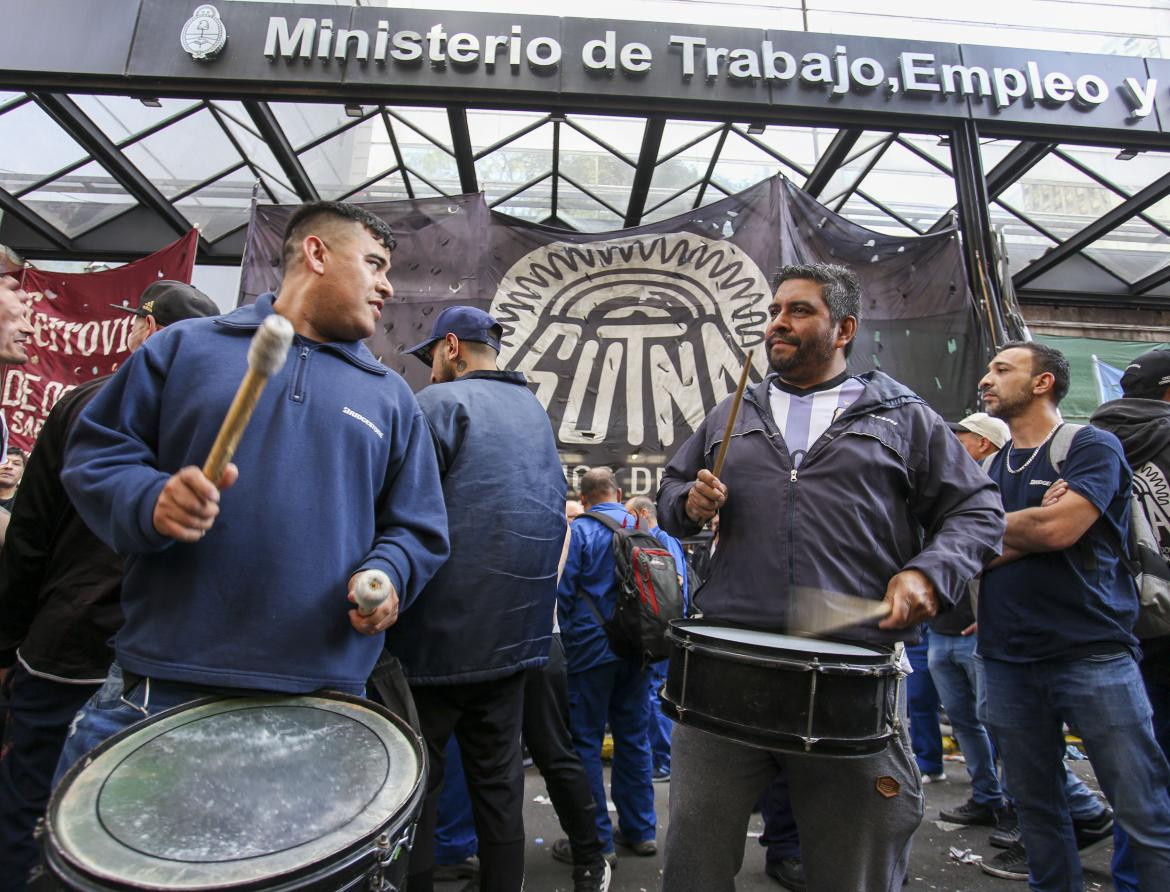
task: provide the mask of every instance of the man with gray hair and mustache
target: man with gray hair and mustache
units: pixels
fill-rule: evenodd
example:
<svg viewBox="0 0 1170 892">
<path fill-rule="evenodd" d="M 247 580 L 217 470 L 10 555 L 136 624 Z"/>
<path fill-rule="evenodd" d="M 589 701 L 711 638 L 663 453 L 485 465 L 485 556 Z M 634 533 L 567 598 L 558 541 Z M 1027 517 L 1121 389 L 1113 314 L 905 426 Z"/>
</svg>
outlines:
<svg viewBox="0 0 1170 892">
<path fill-rule="evenodd" d="M 669 462 L 658 497 L 659 523 L 675 536 L 693 535 L 718 511 L 722 528 L 709 579 L 693 596 L 693 608 L 706 618 L 778 633 L 788 632 L 789 609 L 799 586 L 849 594 L 888 604 L 888 616 L 876 627 L 855 625 L 834 635 L 884 649 L 918 637 L 918 623 L 951 606 L 966 584 L 996 552 L 1005 525 L 994 486 L 968 456 L 942 419 L 918 396 L 878 370 L 855 375 L 845 363 L 859 325 L 862 292 L 858 278 L 845 267 L 818 263 L 781 269 L 764 336 L 772 374 L 745 393 L 720 478 L 711 471 L 726 428 L 732 399 L 719 404 Z M 905 877 L 911 838 L 923 815 L 923 797 L 902 714 L 893 714 L 894 738 L 877 754 L 835 759 L 800 752 L 754 748 L 680 723 L 673 731 L 670 812 L 663 881 L 665 892 L 731 892 L 741 864 L 752 803 L 782 769 L 788 775 L 808 889 L 898 892 Z"/>
</svg>

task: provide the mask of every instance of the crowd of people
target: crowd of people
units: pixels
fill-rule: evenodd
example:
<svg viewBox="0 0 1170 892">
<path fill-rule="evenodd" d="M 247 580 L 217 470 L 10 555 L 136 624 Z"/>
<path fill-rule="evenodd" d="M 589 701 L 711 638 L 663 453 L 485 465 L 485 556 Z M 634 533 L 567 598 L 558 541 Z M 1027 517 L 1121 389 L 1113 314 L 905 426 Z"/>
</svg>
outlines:
<svg viewBox="0 0 1170 892">
<path fill-rule="evenodd" d="M 950 424 L 888 374 L 847 367 L 862 315 L 861 284 L 847 268 L 823 263 L 783 267 L 776 278 L 764 334 L 770 375 L 714 409 L 668 461 L 658 494 L 624 499 L 613 467 L 592 467 L 569 496 L 553 430 L 523 374 L 498 368 L 504 327 L 478 307 L 452 306 L 437 315 L 428 339 L 404 351 L 430 368 L 431 384 L 415 394 L 364 347 L 389 299 L 394 235 L 383 221 L 352 205 L 323 201 L 300 208 L 285 231 L 281 288 L 225 315 L 193 286 L 156 282 L 133 308 L 132 356 L 115 374 L 76 388 L 54 408 L 31 455 L 3 444 L 0 497 L 6 536 L 0 558 L 0 655 L 6 711 L 0 770 L 0 890 L 22 890 L 39 862 L 34 830 L 55 785 L 96 746 L 151 716 L 200 698 L 332 691 L 371 698 L 409 720 L 424 741 L 429 773 L 408 867 L 410 892 L 425 892 L 443 878 L 476 876 L 483 892 L 520 892 L 525 878 L 524 749 L 544 779 L 563 832 L 549 852 L 570 866 L 575 892 L 606 892 L 622 855 L 661 858 L 665 892 L 734 890 L 752 810 L 763 811 L 768 874 L 788 890 L 901 890 L 914 834 L 925 816 L 922 784 L 946 781 L 939 727 L 940 704 L 966 761 L 972 796 L 940 819 L 992 830 L 984 871 L 1046 892 L 1082 888 L 1079 850 L 1112 835 L 1117 890 L 1170 890 L 1170 636 L 1138 639 L 1140 599 L 1128 555 L 1131 511 L 1142 511 L 1170 559 L 1170 351 L 1149 351 L 1125 370 L 1124 398 L 1101 406 L 1088 426 L 1064 423 L 1058 406 L 1069 390 L 1069 366 L 1059 351 L 1031 340 L 999 347 L 978 387 L 984 410 Z M 851 758 L 749 744 L 663 716 L 658 703 L 668 664 L 616 653 L 609 628 L 619 596 L 613 527 L 648 531 L 671 558 L 688 616 L 751 630 L 789 632 L 796 603 L 815 590 L 882 602 L 881 618 L 834 629 L 834 639 L 887 655 L 901 679 L 883 705 L 889 745 Z M 246 367 L 251 335 L 275 312 L 296 332 L 286 366 L 271 379 L 222 478 L 210 481 L 200 469 Z M 30 331 L 15 279 L 0 278 L 0 362 L 21 363 Z M 1066 729 L 1079 739 L 1108 802 L 1104 803 L 1065 764 Z M 373 611 L 358 610 L 357 585 L 373 569 L 387 575 L 390 594 Z M 655 809 L 655 782 L 670 784 L 664 838 Z M 607 731 L 613 742 L 609 790 L 602 767 Z"/>
</svg>

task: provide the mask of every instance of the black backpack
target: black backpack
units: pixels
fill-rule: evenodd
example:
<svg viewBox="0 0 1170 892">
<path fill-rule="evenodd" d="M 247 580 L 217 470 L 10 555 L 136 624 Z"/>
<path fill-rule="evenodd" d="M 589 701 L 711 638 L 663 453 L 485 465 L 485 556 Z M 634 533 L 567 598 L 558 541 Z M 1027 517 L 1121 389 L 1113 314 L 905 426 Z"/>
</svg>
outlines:
<svg viewBox="0 0 1170 892">
<path fill-rule="evenodd" d="M 578 590 L 602 625 L 612 650 L 621 658 L 645 664 L 665 659 L 670 653 L 664 636 L 670 621 L 683 618 L 684 604 L 678 569 L 672 555 L 647 529 L 627 528 L 603 513 L 590 511 L 579 516 L 574 522 L 589 518 L 602 523 L 613 532 L 612 546 L 617 587 L 617 602 L 612 620 L 605 621 L 592 598 L 583 589 Z"/>
</svg>

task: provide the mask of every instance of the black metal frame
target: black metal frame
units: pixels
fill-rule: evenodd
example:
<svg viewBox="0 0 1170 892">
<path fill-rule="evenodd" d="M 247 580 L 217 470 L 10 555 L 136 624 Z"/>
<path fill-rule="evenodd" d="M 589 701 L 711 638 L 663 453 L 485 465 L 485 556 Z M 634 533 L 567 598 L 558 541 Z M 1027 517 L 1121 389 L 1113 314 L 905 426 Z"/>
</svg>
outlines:
<svg viewBox="0 0 1170 892">
<path fill-rule="evenodd" d="M 242 87 L 230 95 L 242 103 L 250 122 L 231 119 L 267 143 L 289 188 L 302 201 L 316 200 L 320 193 L 301 161 L 304 153 L 377 116 L 385 128 L 395 163 L 341 196 L 350 197 L 393 175 L 401 178 L 407 197 L 415 198 L 420 184 L 441 195 L 448 192 L 406 163 L 397 128 L 404 125 L 453 158 L 460 192 L 474 192 L 483 187 L 476 163 L 535 129 L 552 124 L 553 151 L 549 170 L 490 201 L 497 208 L 551 178 L 551 203 L 544 224 L 568 228 L 559 193 L 564 182 L 631 227 L 681 196 L 694 192 L 694 208 L 728 191 L 716 175 L 729 138 L 741 137 L 803 180 L 802 188 L 840 213 L 855 196 L 912 233 L 937 232 L 957 224 L 963 240 L 965 262 L 974 289 L 996 309 L 999 305 L 999 283 L 993 273 L 994 242 L 990 208 L 995 204 L 1055 245 L 1012 276 L 1020 302 L 1170 307 L 1170 299 L 1150 294 L 1170 284 L 1170 263 L 1139 280 L 1127 283 L 1083 251 L 1130 219 L 1140 219 L 1170 239 L 1170 228 L 1145 212 L 1170 193 L 1170 173 L 1131 194 L 1060 149 L 1059 135 L 1021 124 L 923 119 L 912 124 L 876 113 L 818 111 L 801 120 L 778 119 L 729 107 L 716 115 L 700 108 L 672 107 L 638 115 L 646 122 L 636 160 L 595 134 L 573 116 L 584 114 L 632 114 L 629 108 L 574 107 L 551 98 L 540 108 L 502 101 L 477 103 L 475 109 L 536 111 L 542 116 L 492 145 L 477 150 L 471 139 L 466 101 L 450 101 L 445 107 L 450 133 L 450 147 L 394 110 L 388 97 L 372 102 L 368 111 L 297 147 L 290 142 L 261 88 Z M 191 86 L 196 103 L 118 142 L 111 140 L 64 91 L 78 85 L 62 81 L 52 91 L 35 91 L 0 108 L 0 113 L 32 101 L 88 153 L 86 157 L 14 191 L 0 190 L 0 240 L 30 258 L 132 259 L 186 231 L 190 224 L 175 204 L 247 166 L 271 200 L 280 175 L 259 169 L 226 125 L 213 96 L 225 94 L 221 85 Z M 127 159 L 123 149 L 204 108 L 210 109 L 242 160 L 168 199 Z M 1123 199 L 1122 203 L 1063 241 L 1037 220 L 1002 199 L 1003 194 L 1035 165 L 1052 154 Z M 138 205 L 87 230 L 67 236 L 20 199 L 96 160 Z M 926 228 L 866 192 L 864 182 L 893 145 L 899 145 L 955 181 L 956 204 Z M 560 162 L 561 138 L 567 126 L 634 170 L 625 208 L 564 172 Z M 835 126 L 839 128 L 810 171 L 745 130 L 748 121 L 769 126 Z M 650 198 L 655 171 L 666 162 L 713 135 L 716 143 L 702 176 L 657 201 Z M 1076 256 L 1117 280 L 1114 294 L 1080 292 L 1072 275 L 1054 287 L 1051 277 Z M 243 224 L 211 240 L 200 239 L 199 262 L 237 263 Z M 1145 150 L 1170 151 L 1170 141 L 1159 135 L 1092 133 L 1076 139 L 1082 144 L 1130 146 Z M 708 120 L 712 125 L 687 144 L 664 155 L 660 152 L 667 120 Z M 983 172 L 979 143 L 986 138 L 1017 138 L 1018 143 L 993 169 Z M 950 165 L 914 144 L 903 133 L 933 133 L 951 142 Z M 838 170 L 868 153 L 867 159 L 847 188 L 826 199 L 821 196 Z M 865 132 L 885 133 L 876 143 L 857 149 Z M 289 95 L 279 99 L 347 100 L 319 94 L 313 97 Z M 124 251 L 109 248 L 114 233 L 128 246 Z M 1004 320 L 995 317 L 996 334 L 1004 333 Z"/>
</svg>

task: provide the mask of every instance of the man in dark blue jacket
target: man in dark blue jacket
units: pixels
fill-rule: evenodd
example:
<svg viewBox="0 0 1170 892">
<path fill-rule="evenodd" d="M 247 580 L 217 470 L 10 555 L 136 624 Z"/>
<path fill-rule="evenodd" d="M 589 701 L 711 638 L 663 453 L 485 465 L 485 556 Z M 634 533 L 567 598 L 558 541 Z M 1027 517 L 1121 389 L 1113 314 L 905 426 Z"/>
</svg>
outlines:
<svg viewBox="0 0 1170 892">
<path fill-rule="evenodd" d="M 215 692 L 305 693 L 329 688 L 361 696 L 382 645 L 382 635 L 446 559 L 448 547 L 441 486 L 426 421 L 405 382 L 376 360 L 361 341 L 372 334 L 392 289 L 387 278 L 394 238 L 385 222 L 351 205 L 323 201 L 297 210 L 286 229 L 282 289 L 226 316 L 178 322 L 153 337 L 132 356 L 80 415 L 67 448 L 62 481 L 79 514 L 100 538 L 126 559 L 121 601 L 126 620 L 115 640 L 116 660 L 103 686 L 77 715 L 57 775 L 106 737 L 154 712 Z M 268 381 L 224 477 L 213 484 L 200 470 L 244 373 L 252 335 L 274 311 L 287 318 L 296 332 L 287 363 Z M 387 573 L 393 588 L 385 602 L 367 617 L 350 608 L 358 572 L 373 568 Z"/>
<path fill-rule="evenodd" d="M 454 733 L 461 752 L 479 842 L 480 888 L 486 892 L 520 892 L 524 875 L 523 772 L 520 742 L 526 669 L 547 663 L 550 648 L 557 568 L 565 532 L 563 501 L 566 484 L 550 422 L 522 373 L 496 369 L 502 328 L 494 318 L 476 307 L 453 306 L 439 314 L 429 339 L 408 351 L 430 365 L 432 385 L 418 393 L 418 402 L 430 425 L 442 478 L 452 557 L 430 581 L 419 600 L 387 635 L 387 649 L 401 661 L 414 697 L 430 761 L 430 791 L 410 861 L 410 889 L 426 892 L 432 888 L 435 815 L 449 737 Z M 600 883 L 605 866 L 598 864 L 592 877 Z"/>
<path fill-rule="evenodd" d="M 591 468 L 580 480 L 580 498 L 587 511 L 573 521 L 566 564 L 558 587 L 558 615 L 568 666 L 570 701 L 570 726 L 577 751 L 588 774 L 597 805 L 596 822 L 605 853 L 611 858 L 615 841 L 640 856 L 656 854 L 656 826 L 650 749 L 647 736 L 649 719 L 646 672 L 640 664 L 617 656 L 610 646 L 600 619 L 611 619 L 616 606 L 617 588 L 611 530 L 600 522 L 589 519 L 591 513 L 603 513 L 622 524 L 632 525 L 634 520 L 622 503 L 613 471 L 606 467 Z M 601 748 L 607 721 L 611 729 L 614 743 L 611 783 L 612 800 L 617 810 L 618 826 L 616 833 L 609 818 L 601 761 Z"/>
<path fill-rule="evenodd" d="M 781 270 L 764 335 L 772 375 L 744 394 L 720 480 L 710 472 L 729 416 L 731 399 L 721 403 L 668 463 L 658 498 L 660 524 L 677 536 L 693 535 L 718 511 L 721 534 L 708 581 L 693 595 L 693 608 L 709 618 L 785 633 L 795 586 L 817 588 L 887 602 L 891 613 L 878 627 L 856 626 L 838 633 L 851 640 L 888 645 L 916 637 L 917 624 L 954 599 L 996 551 L 1005 524 L 995 489 L 940 418 L 918 396 L 880 372 L 851 375 L 845 362 L 862 310 L 857 276 L 839 265 L 814 264 Z M 665 892 L 725 892 L 734 888 L 752 803 L 782 768 L 787 773 L 808 888 L 898 892 L 905 876 L 911 839 L 924 811 L 920 782 L 902 717 L 894 717 L 896 735 L 883 753 L 840 759 L 751 748 L 680 723 L 673 733 L 670 815 L 664 874 Z"/>
</svg>

